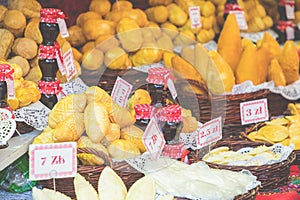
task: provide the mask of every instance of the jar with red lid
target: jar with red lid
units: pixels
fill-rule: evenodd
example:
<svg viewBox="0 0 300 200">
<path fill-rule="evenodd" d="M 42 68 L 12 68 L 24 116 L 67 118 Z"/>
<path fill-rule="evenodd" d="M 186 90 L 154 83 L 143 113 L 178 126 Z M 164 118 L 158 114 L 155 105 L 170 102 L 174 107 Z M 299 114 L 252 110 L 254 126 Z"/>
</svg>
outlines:
<svg viewBox="0 0 300 200">
<path fill-rule="evenodd" d="M 167 144 L 169 144 L 178 143 L 179 135 L 183 127 L 183 123 L 181 114 L 182 110 L 181 106 L 176 104 L 171 104 L 161 108 L 159 116 L 158 124 L 164 136 L 164 138 Z"/>
<path fill-rule="evenodd" d="M 50 109 L 52 109 L 54 106 L 58 101 L 57 94 L 59 94 L 60 93 L 62 89 L 60 85 L 60 81 L 59 80 L 51 81 L 42 81 L 42 80 L 38 82 L 39 89 L 41 93 L 41 95 L 40 102 L 42 103 Z"/>
<path fill-rule="evenodd" d="M 57 21 L 59 18 L 63 19 L 66 17 L 60 9 L 52 8 L 44 8 L 40 10 L 40 19 L 39 28 L 41 32 L 43 39 L 42 44 L 45 45 L 49 46 L 53 45 L 57 38 L 59 33 L 59 27 Z"/>
<path fill-rule="evenodd" d="M 60 48 L 55 42 L 53 46 L 40 45 L 40 50 L 38 58 L 38 62 L 42 73 L 42 77 L 38 84 L 41 95 L 40 102 L 42 103 L 49 108 L 52 109 L 57 102 L 58 102 L 57 95 L 61 90 L 60 86 L 60 82 L 56 79 L 56 73 L 58 69 L 57 58 L 57 49 Z"/>
<path fill-rule="evenodd" d="M 8 107 L 7 98 L 7 84 L 6 79 L 7 73 L 12 72 L 13 72 L 13 70 L 9 65 L 5 64 L 0 64 L 0 108 L 6 108 Z"/>
<path fill-rule="evenodd" d="M 292 7 L 291 8 L 295 6 L 295 1 L 293 0 L 279 0 L 278 4 L 279 20 L 274 29 L 275 31 L 278 35 L 277 41 L 281 44 L 282 44 L 287 40 L 294 40 L 299 33 L 298 29 L 297 28 L 294 24 L 293 19 L 290 18 L 286 8 L 288 6 Z M 295 12 L 293 11 L 291 10 L 291 12 Z"/>
<path fill-rule="evenodd" d="M 138 104 L 134 106 L 135 114 L 135 116 L 134 116 L 136 120 L 135 125 L 142 129 L 143 130 L 145 130 L 147 126 L 150 121 L 151 111 L 152 110 L 150 105 L 148 104 Z"/>
<path fill-rule="evenodd" d="M 151 106 L 158 107 L 162 107 L 166 105 L 166 100 L 169 95 L 170 97 L 170 91 L 169 91 L 167 86 L 167 82 L 170 76 L 170 71 L 166 68 L 162 67 L 158 67 L 156 68 L 150 68 L 148 71 L 148 76 L 146 80 L 148 84 L 147 85 L 147 90 L 148 90 L 151 97 Z"/>
<path fill-rule="evenodd" d="M 225 21 L 227 17 L 230 13 L 230 11 L 242 11 L 242 9 L 238 3 L 237 0 L 226 0 L 226 2 L 224 6 L 225 7 L 224 14 L 223 16 L 224 20 Z"/>
<path fill-rule="evenodd" d="M 56 45 L 50 46 L 40 45 L 40 50 L 38 58 L 39 58 L 38 62 L 41 70 L 42 76 L 41 80 L 46 81 L 55 81 L 56 79 L 56 75 L 58 68 L 57 59 L 57 49 L 60 46 L 56 47 Z"/>
</svg>

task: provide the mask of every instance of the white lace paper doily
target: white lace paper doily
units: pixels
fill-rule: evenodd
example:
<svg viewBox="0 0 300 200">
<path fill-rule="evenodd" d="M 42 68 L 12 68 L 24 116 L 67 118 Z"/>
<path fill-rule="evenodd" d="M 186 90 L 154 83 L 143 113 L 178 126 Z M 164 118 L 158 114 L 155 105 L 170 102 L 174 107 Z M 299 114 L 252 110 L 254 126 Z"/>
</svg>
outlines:
<svg viewBox="0 0 300 200">
<path fill-rule="evenodd" d="M 29 125 L 38 130 L 41 131 L 48 125 L 48 117 L 49 113 L 51 110 L 39 101 L 38 102 L 31 104 L 28 106 L 18 109 L 13 112 L 15 116 L 16 121 L 24 122 Z M 69 94 L 82 93 L 86 90 L 87 86 L 84 83 L 80 78 L 76 78 L 75 80 L 62 84 L 61 84 L 63 93 L 59 98 L 59 99 Z"/>
<path fill-rule="evenodd" d="M 278 94 L 280 94 L 285 98 L 289 100 L 296 100 L 300 99 L 300 78 L 299 80 L 289 85 L 284 87 L 282 86 L 275 87 L 270 90 L 272 92 Z"/>
<path fill-rule="evenodd" d="M 240 84 L 234 85 L 234 86 L 231 93 L 226 93 L 229 94 L 240 94 L 254 92 L 264 89 L 267 89 L 274 93 L 279 94 L 281 94 L 285 99 L 290 100 L 296 100 L 300 99 L 300 78 L 299 80 L 287 86 L 281 86 L 275 87 L 274 83 L 273 81 L 267 82 L 257 85 L 253 85 L 252 81 L 249 80 L 244 82 Z"/>
<path fill-rule="evenodd" d="M 194 132 L 188 133 L 180 133 L 179 137 L 179 141 L 184 143 L 185 149 L 187 149 L 191 148 L 192 150 L 196 150 L 197 148 L 197 135 L 199 132 L 199 130 L 203 124 L 200 122 L 198 122 L 198 127 Z"/>
<path fill-rule="evenodd" d="M 227 165 L 239 165 L 243 164 L 247 166 L 252 165 L 258 165 L 273 164 L 281 162 L 288 159 L 294 148 L 294 146 L 293 144 L 289 146 L 285 146 L 280 143 L 277 143 L 272 146 L 268 148 L 276 155 L 279 155 L 278 159 L 268 160 L 264 157 L 258 155 L 252 158 L 245 162 L 238 162 L 230 163 Z M 241 154 L 250 152 L 250 151 L 255 148 L 252 147 L 246 147 L 236 151 L 240 153 L 242 153 Z"/>
</svg>

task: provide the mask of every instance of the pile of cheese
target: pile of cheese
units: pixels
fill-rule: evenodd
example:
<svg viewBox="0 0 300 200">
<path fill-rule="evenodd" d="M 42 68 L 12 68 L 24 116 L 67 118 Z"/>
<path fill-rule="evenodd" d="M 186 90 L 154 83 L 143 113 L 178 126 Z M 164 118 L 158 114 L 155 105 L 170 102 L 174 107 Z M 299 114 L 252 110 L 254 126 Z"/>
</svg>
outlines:
<svg viewBox="0 0 300 200">
<path fill-rule="evenodd" d="M 258 130 L 250 132 L 247 136 L 251 141 L 258 142 L 270 143 L 271 144 L 277 143 L 281 143 L 286 146 L 290 146 L 288 145 L 293 144 L 295 145 L 295 150 L 299 150 L 300 148 L 300 108 L 299 104 L 295 104 L 289 103 L 288 108 L 292 115 L 290 116 L 286 116 L 282 118 L 277 118 L 267 122 L 265 122 L 265 125 L 258 129 Z"/>
<path fill-rule="evenodd" d="M 269 161 L 273 161 L 280 160 L 282 155 L 281 153 L 275 153 L 271 150 L 274 148 L 273 146 L 269 147 L 263 145 L 253 148 L 249 148 L 248 151 L 243 152 L 237 151 L 233 151 L 229 150 L 229 147 L 219 147 L 211 151 L 203 157 L 203 160 L 207 162 L 223 165 L 229 165 L 250 166 L 259 166 L 268 163 Z"/>
</svg>

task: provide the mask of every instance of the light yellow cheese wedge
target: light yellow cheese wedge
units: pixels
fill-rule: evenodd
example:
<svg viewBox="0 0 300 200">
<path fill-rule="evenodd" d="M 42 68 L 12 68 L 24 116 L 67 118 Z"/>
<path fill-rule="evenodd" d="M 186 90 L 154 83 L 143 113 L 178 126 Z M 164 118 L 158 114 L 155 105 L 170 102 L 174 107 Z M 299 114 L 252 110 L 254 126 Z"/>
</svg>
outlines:
<svg viewBox="0 0 300 200">
<path fill-rule="evenodd" d="M 74 179 L 74 185 L 76 197 L 77 200 L 85 200 L 89 199 L 94 200 L 99 200 L 98 194 L 97 192 L 93 187 L 83 176 L 78 173 L 77 173 Z"/>
<path fill-rule="evenodd" d="M 155 200 L 155 183 L 152 177 L 148 176 L 145 176 L 134 183 L 130 188 L 126 197 L 126 200 Z"/>
<path fill-rule="evenodd" d="M 71 198 L 57 191 L 51 190 L 46 188 L 42 189 L 43 190 L 36 188 L 38 187 L 33 187 L 32 190 L 32 196 L 33 200 L 71 200 Z"/>
<path fill-rule="evenodd" d="M 114 170 L 107 166 L 107 167 L 104 168 L 99 178 L 98 185 L 98 190 L 99 198 L 102 200 L 124 200 L 126 199 L 127 191 L 126 187 L 124 183 L 120 177 L 118 176 Z"/>
</svg>

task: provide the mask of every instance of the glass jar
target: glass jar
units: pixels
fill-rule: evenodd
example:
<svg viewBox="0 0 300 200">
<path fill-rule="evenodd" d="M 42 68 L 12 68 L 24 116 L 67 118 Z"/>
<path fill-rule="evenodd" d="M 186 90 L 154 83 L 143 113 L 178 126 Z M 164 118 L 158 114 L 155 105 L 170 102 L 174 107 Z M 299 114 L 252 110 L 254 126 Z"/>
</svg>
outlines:
<svg viewBox="0 0 300 200">
<path fill-rule="evenodd" d="M 41 32 L 43 39 L 42 43 L 43 45 L 52 46 L 56 40 L 60 31 L 59 32 L 59 27 L 57 21 L 58 18 L 65 18 L 62 11 L 60 9 L 50 8 L 44 8 L 40 10 L 40 19 L 39 28 Z"/>
<path fill-rule="evenodd" d="M 159 117 L 158 124 L 164 136 L 164 138 L 167 144 L 171 144 L 178 143 L 179 135 L 183 127 L 183 124 L 181 114 L 182 109 L 180 105 L 175 104 L 171 104 L 162 108 L 160 111 Z"/>
<path fill-rule="evenodd" d="M 148 125 L 150 121 L 151 111 L 151 106 L 148 104 L 138 104 L 134 106 L 135 114 L 135 116 L 134 116 L 136 120 L 135 125 L 139 127 L 140 128 L 145 131 L 145 130 Z"/>
<path fill-rule="evenodd" d="M 42 76 L 41 80 L 46 81 L 55 81 L 56 79 L 56 75 L 58 68 L 58 66 L 55 46 L 50 46 L 40 45 L 39 59 L 38 62 L 41 70 Z"/>
<path fill-rule="evenodd" d="M 57 95 L 57 94 L 61 92 L 62 89 L 60 85 L 60 81 L 58 80 L 54 81 L 39 81 L 38 84 L 41 95 L 40 102 L 42 103 L 50 109 L 52 109 L 57 102 L 58 102 Z"/>
<path fill-rule="evenodd" d="M 6 109 L 10 111 L 11 111 L 7 102 L 7 96 L 8 98 L 7 89 L 6 74 L 7 72 L 12 70 L 10 66 L 6 64 L 0 64 L 0 109 Z M 0 149 L 2 149 L 8 147 L 8 143 L 3 141 L 2 140 L 0 137 Z"/>
<path fill-rule="evenodd" d="M 8 107 L 7 98 L 7 85 L 6 81 L 0 81 L 0 108 L 6 108 Z"/>
<path fill-rule="evenodd" d="M 286 6 L 289 5 L 293 7 L 295 7 L 295 1 L 291 0 L 279 0 L 277 8 L 279 13 L 279 20 L 282 21 L 287 21 L 292 19 L 288 19 L 288 13 L 286 11 Z"/>
<path fill-rule="evenodd" d="M 240 11 L 242 10 L 237 1 L 238 0 L 226 0 L 224 11 L 224 16 L 223 14 L 224 21 L 225 21 L 227 17 L 231 10 L 232 11 Z"/>
<path fill-rule="evenodd" d="M 151 99 L 151 106 L 158 107 L 162 107 L 166 105 L 166 100 L 169 95 L 168 96 L 169 91 L 167 86 L 167 82 L 170 75 L 170 71 L 166 68 L 162 67 L 157 67 L 159 68 L 150 68 L 148 71 L 148 76 L 146 80 L 148 84 L 147 85 L 147 89 L 149 92 Z"/>
<path fill-rule="evenodd" d="M 282 44 L 287 40 L 291 40 L 295 39 L 295 31 L 291 38 L 288 38 L 287 32 L 287 28 L 291 28 L 295 30 L 294 23 L 291 21 L 279 21 L 276 26 L 274 30 L 278 34 L 278 38 L 277 39 L 278 43 Z"/>
</svg>

